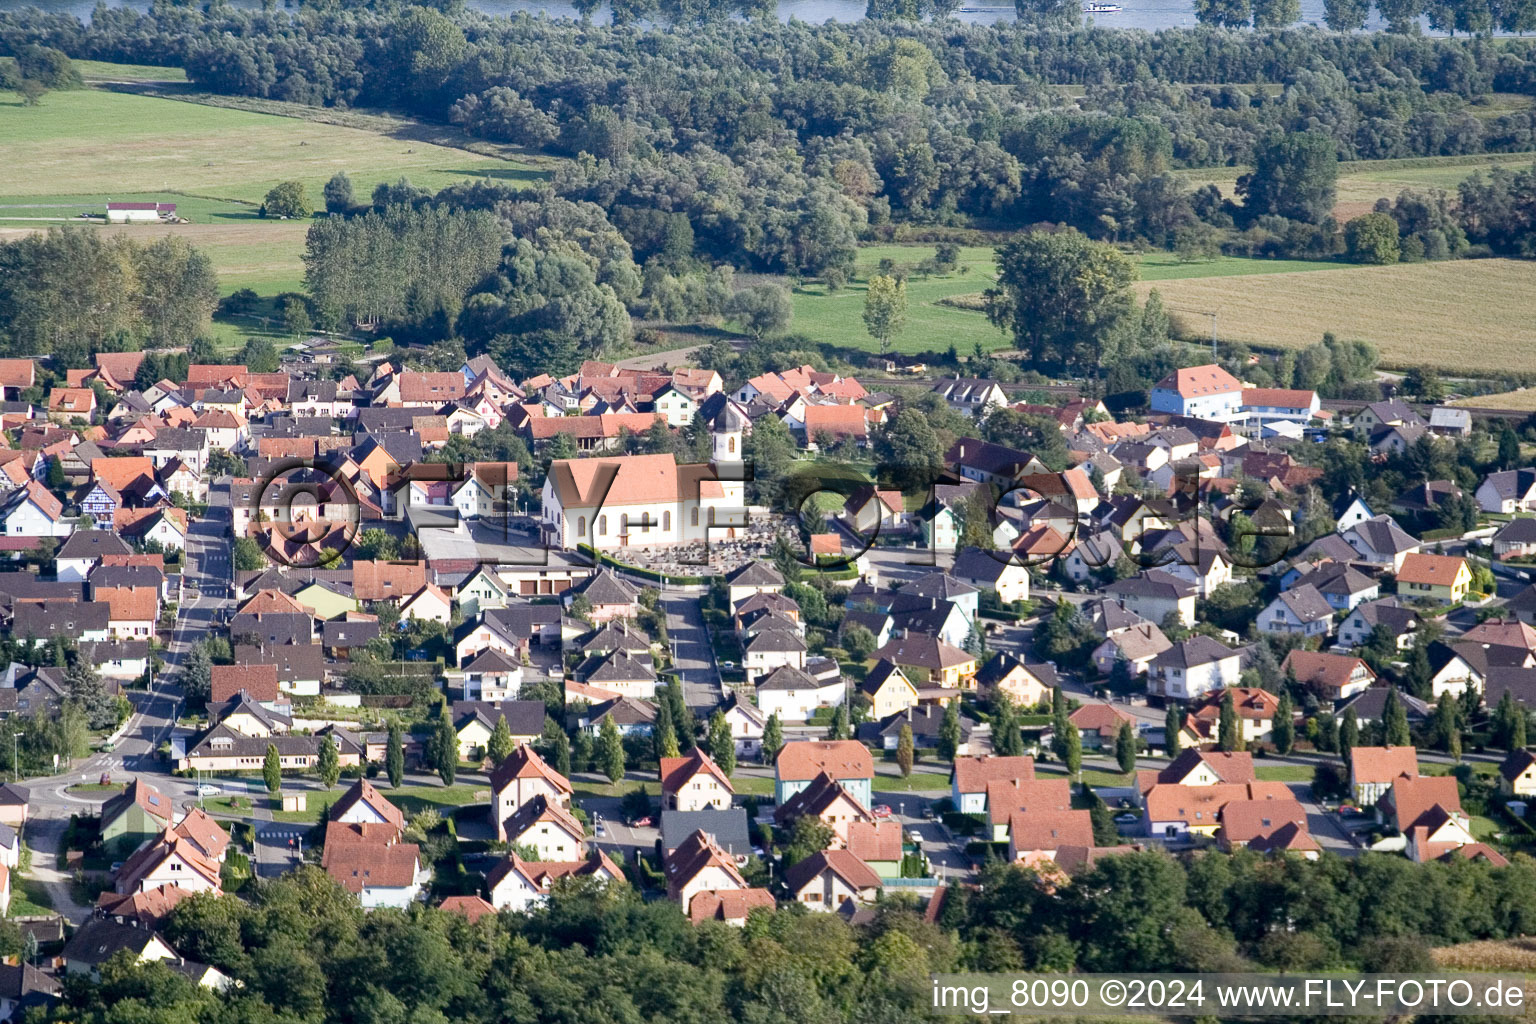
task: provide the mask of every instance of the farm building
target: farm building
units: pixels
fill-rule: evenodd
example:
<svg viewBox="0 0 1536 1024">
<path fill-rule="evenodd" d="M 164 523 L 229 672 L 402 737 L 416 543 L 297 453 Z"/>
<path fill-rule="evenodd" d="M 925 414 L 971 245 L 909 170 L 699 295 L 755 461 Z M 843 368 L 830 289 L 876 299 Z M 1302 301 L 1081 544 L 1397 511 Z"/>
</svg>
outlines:
<svg viewBox="0 0 1536 1024">
<path fill-rule="evenodd" d="M 136 202 L 110 202 L 106 203 L 106 220 L 110 223 L 156 222 L 174 217 L 176 212 L 176 203 Z"/>
</svg>

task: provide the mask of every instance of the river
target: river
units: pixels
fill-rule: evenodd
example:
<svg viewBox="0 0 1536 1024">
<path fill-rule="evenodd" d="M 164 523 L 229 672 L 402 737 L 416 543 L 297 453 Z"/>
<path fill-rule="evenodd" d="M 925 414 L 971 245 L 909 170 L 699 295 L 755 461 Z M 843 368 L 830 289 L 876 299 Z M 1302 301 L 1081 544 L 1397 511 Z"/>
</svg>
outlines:
<svg viewBox="0 0 1536 1024">
<path fill-rule="evenodd" d="M 1195 22 L 1193 0 L 1117 0 L 1126 8 L 1120 13 L 1095 16 L 1099 25 L 1151 30 L 1193 26 Z M 779 0 L 778 10 L 781 20 L 793 18 L 817 24 L 830 20 L 847 22 L 862 19 L 866 0 Z M 575 8 L 562 0 L 467 0 L 467 7 L 492 15 L 505 15 L 517 12 L 541 12 L 555 18 L 576 18 Z M 0 0 L 0 11 L 36 6 L 47 11 L 69 13 L 88 21 L 97 0 Z M 1013 20 L 1010 7 L 1004 10 L 958 12 L 953 16 L 965 22 L 984 23 Z M 1301 0 L 1302 23 L 1322 24 L 1323 0 Z M 143 10 L 149 6 L 147 0 L 106 0 L 109 7 L 129 6 Z M 260 8 L 260 0 L 232 0 L 234 6 Z M 990 5 L 998 0 L 975 0 L 975 6 Z M 593 17 L 606 21 L 605 9 Z"/>
</svg>

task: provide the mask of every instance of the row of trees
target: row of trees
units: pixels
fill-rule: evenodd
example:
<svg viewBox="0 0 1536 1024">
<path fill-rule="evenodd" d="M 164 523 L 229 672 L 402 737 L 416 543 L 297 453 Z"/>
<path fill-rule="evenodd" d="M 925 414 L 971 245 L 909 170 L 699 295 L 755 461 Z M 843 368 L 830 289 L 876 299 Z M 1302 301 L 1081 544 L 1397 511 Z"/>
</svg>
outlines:
<svg viewBox="0 0 1536 1024">
<path fill-rule="evenodd" d="M 166 236 L 147 243 L 86 228 L 61 228 L 0 245 L 0 345 L 8 354 L 31 355 L 54 353 L 70 365 L 82 365 L 96 347 L 185 346 L 207 329 L 218 298 L 218 283 L 209 257 L 182 239 Z"/>
</svg>

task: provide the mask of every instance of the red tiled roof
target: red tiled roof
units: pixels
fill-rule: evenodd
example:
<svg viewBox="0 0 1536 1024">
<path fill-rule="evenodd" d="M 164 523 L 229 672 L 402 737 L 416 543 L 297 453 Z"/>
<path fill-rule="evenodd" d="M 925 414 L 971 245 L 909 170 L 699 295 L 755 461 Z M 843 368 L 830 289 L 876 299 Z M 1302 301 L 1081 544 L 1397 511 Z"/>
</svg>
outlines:
<svg viewBox="0 0 1536 1024">
<path fill-rule="evenodd" d="M 824 772 L 834 779 L 873 778 L 873 762 L 868 748 L 854 740 L 835 740 L 831 741 L 796 741 L 787 743 L 780 751 L 775 762 L 777 776 L 780 780 L 791 781 L 809 780 Z"/>
<path fill-rule="evenodd" d="M 1354 783 L 1389 783 L 1401 776 L 1418 776 L 1418 764 L 1416 747 L 1408 746 L 1384 747 L 1357 747 L 1350 750 L 1351 776 Z"/>
<path fill-rule="evenodd" d="M 1023 755 L 1012 757 L 989 756 L 958 757 L 953 761 L 952 780 L 956 782 L 960 793 L 984 792 L 990 782 L 997 781 L 1034 780 L 1035 774 L 1033 756 Z"/>
</svg>

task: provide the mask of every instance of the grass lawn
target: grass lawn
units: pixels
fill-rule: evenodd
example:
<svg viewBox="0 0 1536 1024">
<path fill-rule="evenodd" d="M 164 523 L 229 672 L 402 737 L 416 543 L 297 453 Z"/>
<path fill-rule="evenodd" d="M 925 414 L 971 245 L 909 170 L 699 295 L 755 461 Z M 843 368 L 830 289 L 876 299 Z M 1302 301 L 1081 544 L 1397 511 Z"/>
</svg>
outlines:
<svg viewBox="0 0 1536 1024">
<path fill-rule="evenodd" d="M 995 280 L 996 270 L 992 247 L 961 247 L 958 272 L 924 279 L 914 275 L 907 280 L 909 310 L 906 329 L 892 343 L 892 351 L 917 352 L 946 348 L 952 342 L 962 354 L 969 354 L 978 340 L 988 350 L 1010 347 L 1010 340 L 990 325 L 977 309 L 945 304 L 941 300 L 972 302 Z M 861 318 L 868 277 L 876 272 L 879 261 L 884 257 L 911 266 L 935 253 L 932 245 L 879 245 L 859 249 L 853 281 L 833 294 L 819 283 L 806 283 L 793 293 L 795 317 L 790 330 L 809 335 L 819 341 L 871 351 L 878 347 L 865 331 Z M 1274 274 L 1335 269 L 1340 265 L 1331 261 L 1245 259 L 1228 257 L 1183 264 L 1170 253 L 1154 252 L 1133 256 L 1140 280 L 1148 282 Z"/>
<path fill-rule="evenodd" d="M 1498 165 L 1514 167 L 1529 166 L 1536 157 L 1532 152 L 1392 160 L 1346 162 L 1340 164 L 1334 215 L 1342 221 L 1369 212 L 1376 198 L 1394 198 L 1404 189 L 1443 189 L 1453 194 L 1458 184 L 1475 171 Z M 1216 184 L 1224 197 L 1233 197 L 1237 178 L 1248 171 L 1248 167 L 1197 168 L 1179 173 L 1192 187 L 1209 182 Z M 1495 94 L 1493 104 L 1473 109 L 1474 115 L 1494 117 L 1507 112 L 1509 97 Z M 1519 97 L 1527 108 L 1530 103 L 1529 97 Z"/>
<path fill-rule="evenodd" d="M 302 180 L 317 201 L 324 182 L 338 170 L 352 174 L 359 193 L 366 196 L 376 184 L 408 176 L 416 185 L 434 190 L 469 176 L 531 181 L 537 173 L 525 162 L 481 156 L 460 150 L 307 119 L 183 102 L 157 97 L 89 89 L 49 93 L 38 107 L 26 107 L 17 99 L 0 104 L 0 135 L 7 139 L 8 160 L 0 172 L 0 195 L 52 192 L 113 194 L 161 189 L 259 203 L 270 188 L 282 180 Z"/>
<path fill-rule="evenodd" d="M 145 65 L 123 64 L 102 61 L 74 59 L 71 63 L 86 81 L 186 81 L 186 74 L 183 68 Z"/>
<path fill-rule="evenodd" d="M 125 787 L 116 784 L 86 783 L 79 783 L 67 787 L 67 791 L 73 793 L 121 793 Z"/>
<path fill-rule="evenodd" d="M 1255 776 L 1262 781 L 1303 782 L 1311 782 L 1315 770 L 1309 766 L 1299 765 L 1260 765 L 1255 767 Z"/>
<path fill-rule="evenodd" d="M 1409 264 L 1381 267 L 1352 266 L 1300 274 L 1263 275 L 1244 279 L 1239 285 L 1224 277 L 1138 283 L 1137 292 L 1143 296 L 1155 285 L 1169 308 L 1217 313 L 1219 338 L 1264 346 L 1300 348 L 1316 343 L 1326 332 L 1375 344 L 1385 366 L 1417 365 L 1427 361 L 1451 371 L 1536 372 L 1536 352 L 1528 343 L 1536 328 L 1536 309 L 1528 299 L 1536 290 L 1536 265 L 1528 261 L 1488 259 Z M 1210 323 L 1206 316 L 1174 312 L 1174 317 L 1192 337 L 1209 337 Z"/>
<path fill-rule="evenodd" d="M 877 793 L 930 792 L 951 790 L 949 776 L 945 774 L 915 772 L 905 779 L 895 776 L 887 776 L 877 775 L 873 782 L 873 791 Z"/>
<path fill-rule="evenodd" d="M 8 916 L 12 918 L 31 916 L 46 916 L 52 914 L 54 909 L 51 898 L 44 885 L 40 880 L 13 875 L 14 886 Z"/>
<path fill-rule="evenodd" d="M 1474 837 L 1480 841 L 1487 841 L 1491 839 L 1494 833 L 1502 831 L 1499 825 L 1493 820 L 1487 817 L 1479 815 L 1470 816 L 1470 829 Z"/>
<path fill-rule="evenodd" d="M 624 779 L 616 783 L 600 782 L 573 779 L 572 784 L 575 795 L 579 797 L 598 797 L 621 798 L 639 786 L 643 787 L 647 795 L 654 799 L 660 797 L 660 782 Z M 733 780 L 733 785 L 737 786 L 737 791 L 741 792 L 740 783 L 748 780 Z"/>
<path fill-rule="evenodd" d="M 1132 785 L 1135 777 L 1134 773 L 1121 773 L 1097 768 L 1082 768 L 1077 781 L 1082 782 L 1094 787 L 1126 787 Z M 1036 761 L 1036 775 L 1044 774 L 1063 777 L 1067 775 L 1065 767 L 1058 763 L 1043 763 Z"/>
</svg>

